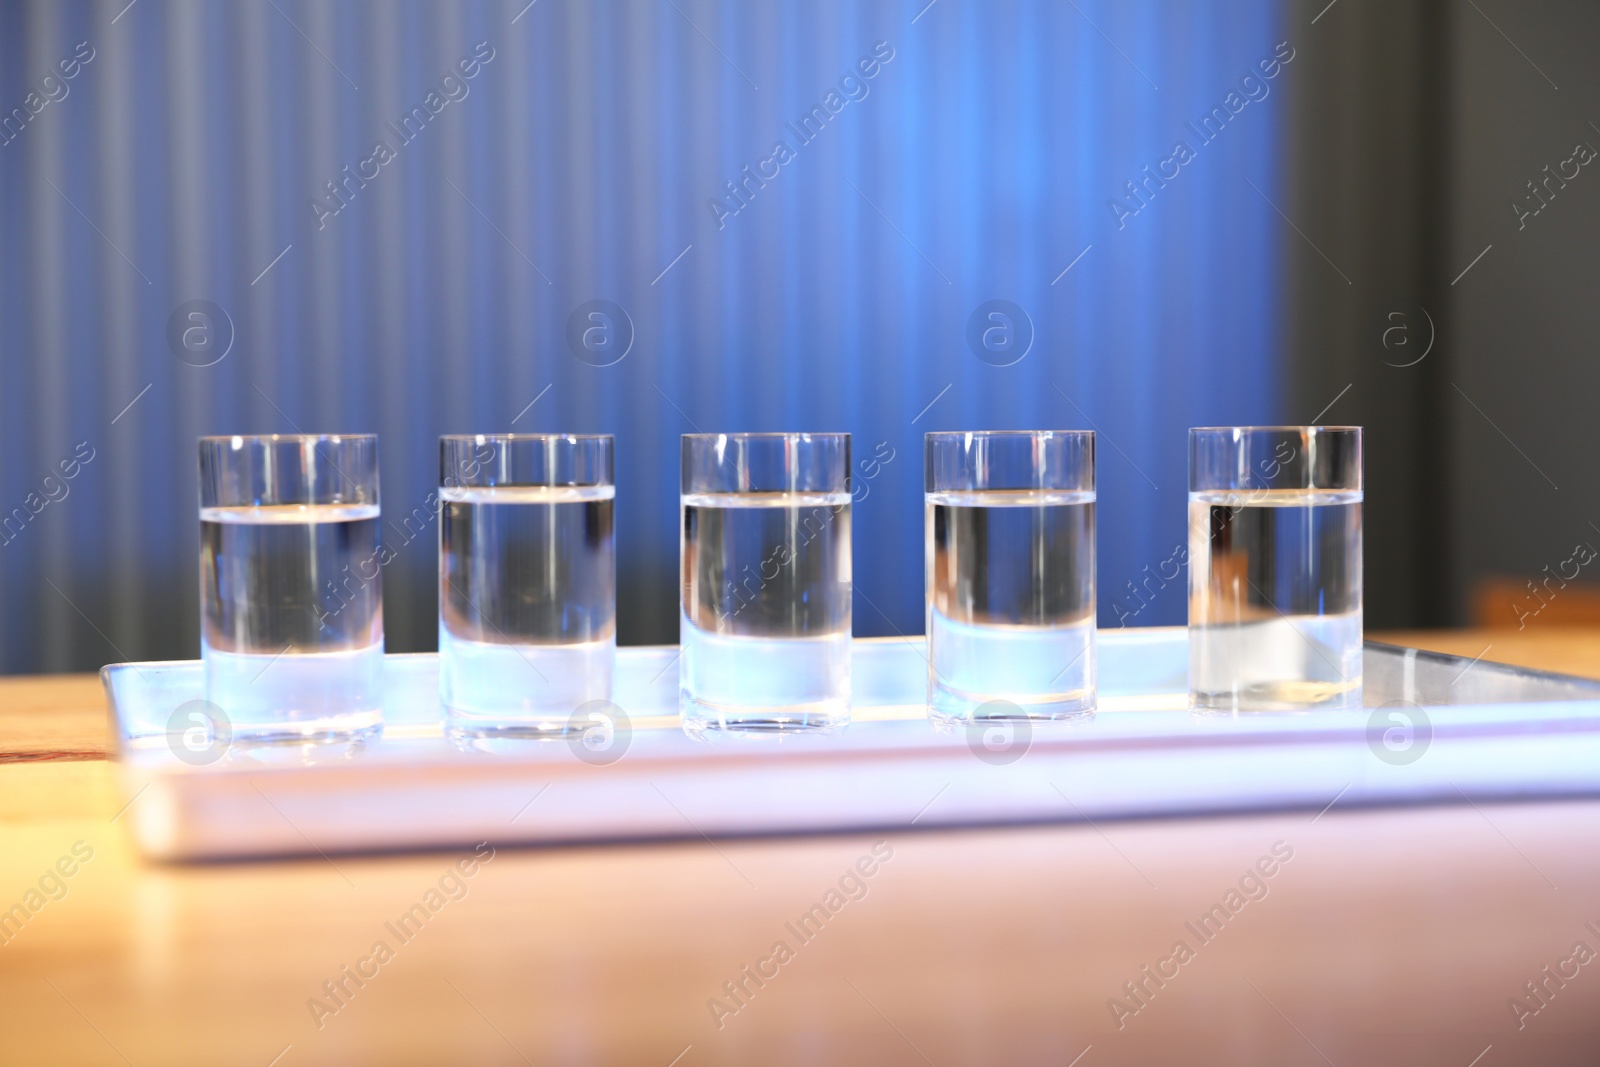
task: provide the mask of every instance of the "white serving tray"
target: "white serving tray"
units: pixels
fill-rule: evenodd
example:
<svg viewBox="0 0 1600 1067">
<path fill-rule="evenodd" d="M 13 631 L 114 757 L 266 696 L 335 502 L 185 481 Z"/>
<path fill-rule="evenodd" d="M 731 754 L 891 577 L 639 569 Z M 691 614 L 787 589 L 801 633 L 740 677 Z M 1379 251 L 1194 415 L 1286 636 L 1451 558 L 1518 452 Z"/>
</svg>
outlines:
<svg viewBox="0 0 1600 1067">
<path fill-rule="evenodd" d="M 1186 709 L 1187 637 L 1182 627 L 1103 631 L 1099 636 L 1099 710 L 1089 721 L 1018 731 L 937 731 L 924 717 L 925 660 L 921 638 L 858 639 L 853 652 L 853 725 L 833 735 L 702 743 L 677 728 L 676 647 L 623 648 L 618 652 L 614 697 L 632 725 L 599 751 L 561 741 L 493 741 L 464 747 L 442 737 L 433 653 L 387 657 L 384 735 L 361 746 L 232 746 L 214 762 L 196 767 L 177 758 L 166 732 L 174 708 L 203 695 L 199 661 L 112 665 L 102 670 L 132 832 L 145 854 L 162 859 L 210 859 L 501 844 L 787 834 L 1184 815 L 1270 809 L 1600 795 L 1600 682 L 1369 643 L 1365 652 L 1366 711 L 1199 716 Z"/>
</svg>

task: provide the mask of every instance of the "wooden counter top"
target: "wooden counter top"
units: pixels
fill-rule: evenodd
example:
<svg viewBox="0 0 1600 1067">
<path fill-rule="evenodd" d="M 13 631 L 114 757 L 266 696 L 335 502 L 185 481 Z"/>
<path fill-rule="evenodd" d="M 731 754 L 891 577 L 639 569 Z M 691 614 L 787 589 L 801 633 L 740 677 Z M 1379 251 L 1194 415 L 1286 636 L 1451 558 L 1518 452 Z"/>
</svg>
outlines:
<svg viewBox="0 0 1600 1067">
<path fill-rule="evenodd" d="M 648 1064 L 1060 1064 L 1437 1064 L 1448 1067 L 1600 1063 L 1600 961 L 1571 963 L 1576 942 L 1600 955 L 1600 801 L 1356 811 L 1352 810 L 997 830 L 493 851 L 265 863 L 163 868 L 138 859 L 122 834 L 98 684 L 92 677 L 0 679 L 0 869 L 0 1064 Z M 1600 677 L 1600 632 L 1468 632 L 1404 636 L 1425 647 Z M 1213 904 L 1242 901 L 1220 931 L 1203 942 L 1194 929 Z M 815 932 L 796 925 L 818 903 L 828 917 Z M 846 876 L 866 856 L 871 877 Z M 1542 1005 L 1524 986 L 1544 980 Z"/>
</svg>

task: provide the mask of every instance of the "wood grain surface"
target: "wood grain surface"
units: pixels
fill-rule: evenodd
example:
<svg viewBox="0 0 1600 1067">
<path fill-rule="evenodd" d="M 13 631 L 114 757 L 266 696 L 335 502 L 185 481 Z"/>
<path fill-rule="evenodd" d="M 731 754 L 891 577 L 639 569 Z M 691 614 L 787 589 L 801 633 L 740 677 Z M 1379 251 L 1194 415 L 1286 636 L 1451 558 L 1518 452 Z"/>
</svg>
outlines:
<svg viewBox="0 0 1600 1067">
<path fill-rule="evenodd" d="M 0 763 L 46 760 L 106 759 L 108 718 L 105 694 L 97 675 L 48 675 L 0 678 Z"/>
<path fill-rule="evenodd" d="M 0 841 L 0 1064 L 651 1064 L 1061 1064 L 1419 1064 L 1449 1067 L 1600 1063 L 1600 959 L 1576 963 L 1575 944 L 1600 952 L 1600 801 L 1305 812 L 1221 819 L 1167 819 L 1019 829 L 616 846 L 467 852 L 183 867 L 146 864 L 123 837 L 112 764 L 91 758 L 106 742 L 97 683 L 90 678 L 0 680 Z M 1492 659 L 1600 676 L 1600 632 L 1511 635 L 1496 631 L 1406 636 L 1418 645 Z M 1216 934 L 1198 925 L 1216 904 L 1239 906 Z"/>
</svg>

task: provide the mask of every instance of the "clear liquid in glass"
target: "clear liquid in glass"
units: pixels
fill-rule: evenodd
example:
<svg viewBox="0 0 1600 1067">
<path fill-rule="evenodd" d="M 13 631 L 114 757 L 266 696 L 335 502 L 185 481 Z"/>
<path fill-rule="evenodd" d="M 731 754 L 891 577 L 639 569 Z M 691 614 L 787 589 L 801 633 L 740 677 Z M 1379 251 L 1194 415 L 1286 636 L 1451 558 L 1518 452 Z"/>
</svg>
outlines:
<svg viewBox="0 0 1600 1067">
<path fill-rule="evenodd" d="M 929 712 L 935 719 L 964 721 L 972 717 L 1061 719 L 1079 716 L 1093 709 L 1095 696 L 1095 493 L 1083 491 L 1033 490 L 984 490 L 928 493 L 926 499 L 929 676 Z"/>
<path fill-rule="evenodd" d="M 611 697 L 616 641 L 615 612 L 614 486 L 537 486 L 450 488 L 440 490 L 440 692 L 454 733 L 511 736 L 566 733 L 578 705 Z"/>
<path fill-rule="evenodd" d="M 381 728 L 383 645 L 379 507 L 371 505 L 277 505 L 201 509 L 202 654 L 208 699 L 226 714 L 236 737 L 264 740 L 294 740 L 358 736 Z"/>
<path fill-rule="evenodd" d="M 773 731 L 831 728 L 848 723 L 852 584 L 851 565 L 851 499 L 849 493 L 788 493 L 686 494 L 682 499 L 682 592 L 680 700 L 685 728 L 693 734 L 713 729 Z"/>
<path fill-rule="evenodd" d="M 1362 700 L 1362 493 L 1358 491 L 1312 490 L 1236 491 L 1191 492 L 1190 497 L 1190 697 L 1193 708 L 1210 711 L 1307 710 L 1360 708 Z"/>
</svg>

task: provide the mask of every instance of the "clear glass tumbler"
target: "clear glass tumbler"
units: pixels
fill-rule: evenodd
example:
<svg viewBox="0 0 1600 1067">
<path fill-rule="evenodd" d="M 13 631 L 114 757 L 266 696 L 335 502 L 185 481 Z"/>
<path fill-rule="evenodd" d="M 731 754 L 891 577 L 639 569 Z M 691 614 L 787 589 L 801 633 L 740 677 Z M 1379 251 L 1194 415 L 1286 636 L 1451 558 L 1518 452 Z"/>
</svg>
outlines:
<svg viewBox="0 0 1600 1067">
<path fill-rule="evenodd" d="M 560 737 L 591 725 L 574 714 L 583 703 L 611 698 L 616 639 L 613 447 L 612 435 L 501 434 L 443 436 L 440 441 L 439 686 L 450 732 L 460 737 Z"/>
<path fill-rule="evenodd" d="M 684 730 L 701 737 L 709 731 L 775 732 L 830 729 L 849 721 L 852 583 L 851 550 L 850 437 L 844 433 L 686 434 L 682 440 L 680 705 Z"/>
<path fill-rule="evenodd" d="M 1191 706 L 1198 710 L 1223 712 L 1360 708 L 1362 700 L 1362 430 L 1357 427 L 1215 427 L 1190 430 L 1189 557 L 1189 681 Z"/>
<path fill-rule="evenodd" d="M 1072 719 L 1094 710 L 1096 654 L 1095 434 L 1089 431 L 985 431 L 928 433 L 925 440 L 927 637 L 929 714 L 937 721 Z"/>
<path fill-rule="evenodd" d="M 377 436 L 373 435 L 267 435 L 200 438 L 199 445 L 200 502 L 201 640 L 207 698 L 226 714 L 236 739 L 261 741 L 298 741 L 353 738 L 380 731 L 383 662 L 382 587 Z"/>
</svg>

